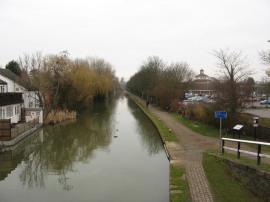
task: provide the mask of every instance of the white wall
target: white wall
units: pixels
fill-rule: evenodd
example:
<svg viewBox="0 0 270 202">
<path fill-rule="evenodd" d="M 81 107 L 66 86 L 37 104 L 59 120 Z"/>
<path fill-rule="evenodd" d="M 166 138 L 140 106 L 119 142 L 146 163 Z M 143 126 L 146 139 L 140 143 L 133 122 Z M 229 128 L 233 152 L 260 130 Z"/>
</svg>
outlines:
<svg viewBox="0 0 270 202">
<path fill-rule="evenodd" d="M 7 93 L 23 93 L 22 96 L 24 103 L 23 102 L 24 106 L 23 107 L 27 109 L 29 108 L 33 108 L 37 109 L 37 111 L 33 110 L 33 114 L 29 116 L 26 117 L 26 122 L 32 120 L 38 116 L 39 116 L 39 119 L 40 123 L 43 123 L 43 110 L 44 109 L 40 108 L 39 101 L 39 97 L 38 97 L 36 92 L 34 91 L 29 91 L 25 88 L 19 85 L 13 81 L 1 75 L 0 74 L 0 79 L 6 82 L 7 84 L 5 89 Z M 11 117 L 12 124 L 13 123 L 17 123 L 20 119 L 20 115 L 16 115 L 18 116 Z M 40 114 L 41 115 L 36 115 L 36 114 Z"/>
<path fill-rule="evenodd" d="M 25 91 L 23 95 L 24 105 L 27 108 L 38 108 L 40 107 L 39 98 L 36 92 L 34 91 Z"/>
<path fill-rule="evenodd" d="M 21 113 L 21 109 L 20 104 L 16 104 L 12 105 L 9 105 L 0 107 L 1 109 L 0 111 L 3 112 L 4 109 L 4 113 L 2 113 L 2 119 L 11 119 L 11 123 L 18 123 L 20 120 Z M 4 114 L 4 118 L 3 116 Z"/>
<path fill-rule="evenodd" d="M 26 89 L 19 85 L 13 81 L 1 75 L 0 74 L 0 79 L 6 82 L 7 83 L 7 87 L 6 92 L 12 92 L 10 93 L 15 92 L 19 92 L 21 93 L 25 91 Z"/>
<path fill-rule="evenodd" d="M 43 123 L 43 109 L 41 108 L 26 108 L 26 113 L 25 111 L 26 117 L 25 115 L 26 119 L 26 122 L 28 122 L 32 120 L 33 120 L 38 117 L 39 119 L 39 123 Z"/>
</svg>

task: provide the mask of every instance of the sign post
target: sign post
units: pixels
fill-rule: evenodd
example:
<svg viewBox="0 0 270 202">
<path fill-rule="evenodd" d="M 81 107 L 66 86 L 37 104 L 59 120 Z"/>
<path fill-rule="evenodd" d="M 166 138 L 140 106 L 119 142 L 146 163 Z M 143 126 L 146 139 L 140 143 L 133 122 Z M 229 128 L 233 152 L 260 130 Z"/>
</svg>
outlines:
<svg viewBox="0 0 270 202">
<path fill-rule="evenodd" d="M 222 120 L 223 118 L 227 118 L 227 112 L 225 111 L 216 111 L 215 114 L 215 118 L 219 118 L 220 120 L 220 149 L 222 153 Z"/>
<path fill-rule="evenodd" d="M 256 141 L 257 133 L 256 128 L 258 127 L 259 117 L 253 117 L 253 125 L 255 132 L 254 137 L 254 141 Z"/>
</svg>

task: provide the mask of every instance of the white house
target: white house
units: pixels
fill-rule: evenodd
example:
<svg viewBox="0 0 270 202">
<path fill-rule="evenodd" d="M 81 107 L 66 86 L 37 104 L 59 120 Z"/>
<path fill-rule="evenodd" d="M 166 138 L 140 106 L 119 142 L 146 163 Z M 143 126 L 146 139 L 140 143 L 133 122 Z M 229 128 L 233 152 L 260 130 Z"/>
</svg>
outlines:
<svg viewBox="0 0 270 202">
<path fill-rule="evenodd" d="M 11 119 L 11 123 L 18 123 L 21 119 L 21 106 L 23 101 L 22 98 L 22 93 L 0 93 L 0 119 Z"/>
<path fill-rule="evenodd" d="M 39 119 L 39 123 L 43 123 L 43 110 L 41 105 L 40 107 L 40 101 L 38 95 L 38 91 L 35 89 L 28 83 L 24 81 L 18 76 L 8 69 L 4 69 L 0 68 L 0 93 L 3 99 L 8 99 L 8 98 L 13 100 L 10 104 L 7 100 L 7 102 L 2 102 L 0 109 L 0 119 L 11 119 L 11 123 L 17 123 L 20 121 L 24 121 L 28 122 L 38 117 Z M 18 97 L 19 94 L 21 94 L 21 103 Z M 13 98 L 9 97 L 13 94 Z M 13 109 L 11 114 L 11 108 Z"/>
</svg>

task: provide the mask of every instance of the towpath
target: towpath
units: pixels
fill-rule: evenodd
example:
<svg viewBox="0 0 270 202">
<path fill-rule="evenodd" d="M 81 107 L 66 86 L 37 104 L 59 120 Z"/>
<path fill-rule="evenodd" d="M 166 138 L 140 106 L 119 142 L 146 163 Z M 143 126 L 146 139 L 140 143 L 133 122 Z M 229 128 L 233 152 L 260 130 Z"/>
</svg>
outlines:
<svg viewBox="0 0 270 202">
<path fill-rule="evenodd" d="M 220 142 L 219 138 L 208 137 L 197 133 L 188 128 L 174 118 L 167 112 L 163 111 L 159 108 L 149 105 L 148 110 L 164 122 L 167 127 L 173 132 L 179 141 L 180 142 L 166 142 L 166 146 L 168 150 L 170 157 L 170 164 L 183 165 L 186 169 L 186 176 L 189 184 L 192 200 L 192 201 L 197 202 L 211 202 L 215 200 L 212 194 L 205 174 L 202 165 L 202 155 L 205 150 L 209 149 L 216 150 L 220 150 Z M 138 97 L 135 97 L 136 100 L 144 104 L 145 104 L 145 100 Z M 250 149 L 247 145 L 243 145 L 243 149 L 247 147 Z M 230 142 L 226 146 L 232 146 Z"/>
<path fill-rule="evenodd" d="M 163 111 L 156 107 L 149 106 L 149 111 L 151 112 L 165 123 L 168 128 L 170 128 L 179 140 L 179 143 L 173 142 L 165 142 L 170 156 L 170 163 L 184 166 L 186 169 L 186 176 L 189 184 L 192 200 L 192 201 L 197 202 L 213 202 L 214 200 L 210 190 L 209 185 L 204 172 L 202 165 L 202 154 L 205 149 L 210 148 L 218 149 L 219 143 L 216 138 L 211 138 L 200 135 L 191 130 L 172 117 L 166 112 Z M 144 104 L 145 104 L 145 101 L 137 97 L 136 96 L 136 100 Z"/>
</svg>

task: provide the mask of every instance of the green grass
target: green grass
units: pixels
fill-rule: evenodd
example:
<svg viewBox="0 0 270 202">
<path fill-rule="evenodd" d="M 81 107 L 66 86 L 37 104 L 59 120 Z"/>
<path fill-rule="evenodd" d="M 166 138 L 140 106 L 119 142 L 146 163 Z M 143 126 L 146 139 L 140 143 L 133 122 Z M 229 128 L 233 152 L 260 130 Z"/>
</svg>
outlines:
<svg viewBox="0 0 270 202">
<path fill-rule="evenodd" d="M 136 102 L 139 106 L 147 115 L 152 121 L 155 125 L 159 131 L 159 132 L 163 138 L 164 141 L 178 141 L 176 137 L 173 132 L 170 132 L 168 127 L 159 119 L 146 108 L 143 104 Z"/>
<path fill-rule="evenodd" d="M 253 196 L 251 192 L 240 183 L 231 176 L 228 171 L 225 165 L 219 161 L 214 157 L 210 155 L 205 153 L 203 156 L 203 166 L 210 185 L 213 193 L 215 197 L 215 201 L 222 202 L 256 202 L 260 200 Z M 187 180 L 183 178 L 184 172 L 183 168 L 171 165 L 170 170 L 170 178 L 171 190 L 181 190 L 182 192 L 177 192 L 171 195 L 171 202 L 178 202 L 191 201 L 191 197 L 190 194 Z M 175 113 L 170 113 L 173 117 L 194 131 L 206 136 L 215 137 L 219 138 L 219 129 L 201 123 L 196 121 L 190 120 L 184 118 L 180 115 Z M 148 116 L 153 122 L 156 126 L 165 141 L 178 141 L 173 133 L 169 132 L 168 127 L 146 108 L 143 104 L 137 103 L 140 107 Z M 239 159 L 237 159 L 236 154 L 230 154 L 228 153 L 222 154 L 217 151 L 214 151 L 216 154 L 234 161 L 248 164 L 249 165 L 256 166 L 256 160 L 253 160 L 242 157 Z M 260 168 L 266 170 L 270 170 L 270 165 L 261 163 Z"/>
<path fill-rule="evenodd" d="M 259 120 L 259 124 L 260 126 L 269 127 L 270 125 L 270 118 L 260 117 Z M 241 114 L 241 118 L 247 122 L 250 122 L 250 124 L 252 120 L 255 115 L 246 113 L 242 113 L 244 114 Z"/>
<path fill-rule="evenodd" d="M 171 184 L 170 182 L 171 187 L 171 191 L 175 191 L 174 190 L 177 192 L 171 194 L 171 202 L 186 202 L 191 201 L 191 197 L 190 195 L 188 183 L 184 176 L 185 172 L 183 168 L 175 165 L 171 165 L 170 168 L 170 174 Z"/>
<path fill-rule="evenodd" d="M 185 171 L 182 167 L 171 164 L 170 165 L 170 191 L 175 192 L 170 195 L 170 201 L 173 202 L 187 202 L 191 201 L 191 198 L 187 179 L 185 179 Z M 179 142 L 179 141 L 176 137 L 173 132 L 170 132 L 168 127 L 160 120 L 153 114 L 142 104 L 135 100 L 134 100 L 136 103 L 144 112 L 154 124 L 156 126 L 164 141 L 170 141 Z"/>
<path fill-rule="evenodd" d="M 203 155 L 203 165 L 206 175 L 215 198 L 215 201 L 220 202 L 254 202 L 259 201 L 254 195 L 240 183 L 231 176 L 228 170 L 224 164 L 222 163 L 212 155 L 205 153 Z"/>
<path fill-rule="evenodd" d="M 202 123 L 197 121 L 191 120 L 184 118 L 180 115 L 176 113 L 171 113 L 172 118 L 173 117 L 182 123 L 189 128 L 196 132 L 201 134 L 205 136 L 214 137 L 219 137 L 219 133 L 220 133 L 219 129 L 217 129 L 211 126 Z"/>
<path fill-rule="evenodd" d="M 237 159 L 237 154 L 227 153 L 222 154 L 217 152 L 211 152 L 218 156 L 220 156 L 227 159 L 231 160 L 235 162 L 241 163 L 255 167 L 261 170 L 267 171 L 270 172 L 270 165 L 266 163 L 263 163 L 263 157 L 261 160 L 261 164 L 259 165 L 257 165 L 257 161 L 256 159 L 252 159 L 246 158 L 242 156 L 240 156 L 240 159 Z"/>
</svg>

